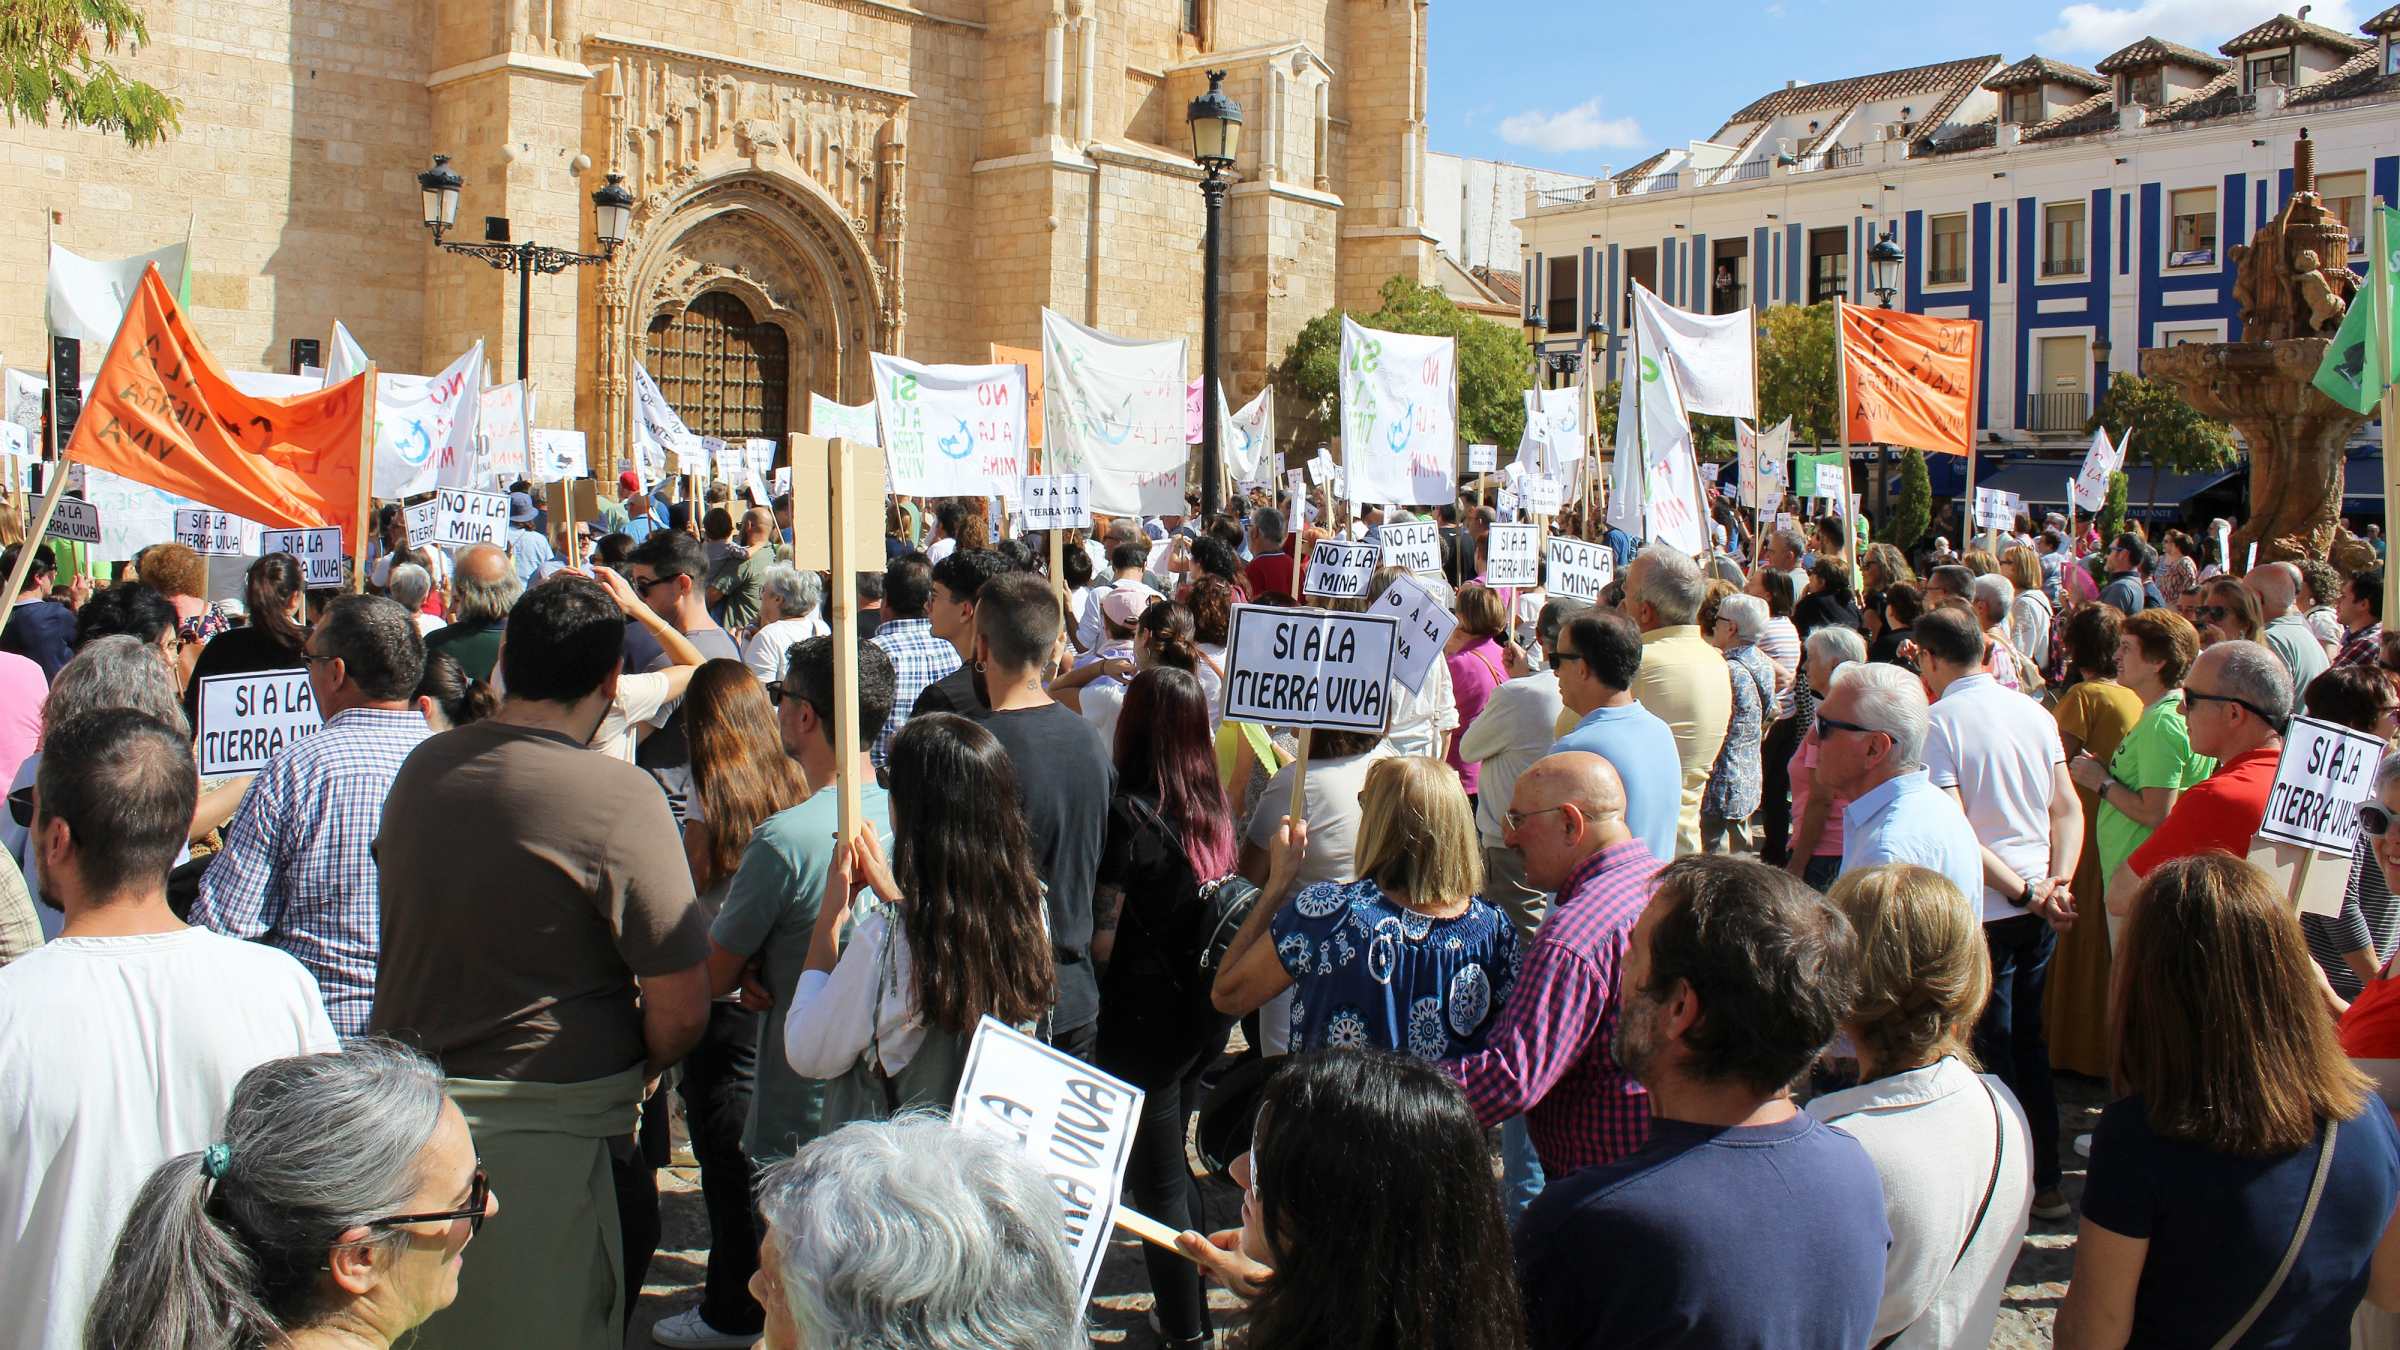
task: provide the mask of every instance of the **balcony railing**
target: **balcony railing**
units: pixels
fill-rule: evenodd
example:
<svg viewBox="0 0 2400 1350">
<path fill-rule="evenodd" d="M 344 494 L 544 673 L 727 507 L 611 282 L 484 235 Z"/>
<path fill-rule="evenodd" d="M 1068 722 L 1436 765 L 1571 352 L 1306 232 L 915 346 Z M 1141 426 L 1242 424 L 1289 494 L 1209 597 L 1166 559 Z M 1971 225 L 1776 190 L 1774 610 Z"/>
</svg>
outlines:
<svg viewBox="0 0 2400 1350">
<path fill-rule="evenodd" d="M 1719 185 L 1766 178 L 1772 163 L 1766 159 L 1751 159 L 1719 171 L 1713 182 Z"/>
<path fill-rule="evenodd" d="M 1855 167 L 1863 164 L 1865 147 L 1861 145 L 1848 146 L 1838 146 L 1799 157 L 1798 166 L 1802 171 L 1814 171 Z"/>
<path fill-rule="evenodd" d="M 2090 410 L 2089 394 L 2077 392 L 2027 395 L 2024 429 L 2036 433 L 2080 433 L 2088 422 Z"/>
<path fill-rule="evenodd" d="M 1593 200 L 1597 190 L 1595 186 L 1587 184 L 1535 189 L 1536 206 L 1549 206 L 1577 204 Z"/>
<path fill-rule="evenodd" d="M 1642 179 L 1636 180 L 1623 190 L 1626 195 L 1631 195 L 1658 192 L 1672 192 L 1679 188 L 1681 175 L 1680 170 L 1654 174 Z"/>
</svg>

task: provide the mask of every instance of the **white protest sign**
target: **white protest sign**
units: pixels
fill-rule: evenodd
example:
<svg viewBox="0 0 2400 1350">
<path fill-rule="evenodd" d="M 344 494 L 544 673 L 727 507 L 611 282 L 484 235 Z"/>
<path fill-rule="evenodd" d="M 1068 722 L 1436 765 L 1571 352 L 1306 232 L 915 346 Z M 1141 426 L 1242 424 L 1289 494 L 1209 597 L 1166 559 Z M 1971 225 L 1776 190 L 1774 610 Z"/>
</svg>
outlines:
<svg viewBox="0 0 2400 1350">
<path fill-rule="evenodd" d="M 1540 584 L 1540 527 L 1531 523 L 1493 524 L 1487 532 L 1485 581 L 1496 587 L 1532 587 Z"/>
<path fill-rule="evenodd" d="M 746 483 L 746 490 L 755 506 L 771 507 L 774 500 L 760 471 L 755 468 L 748 468 L 745 473 Z"/>
<path fill-rule="evenodd" d="M 1381 614 L 1358 615 L 1237 605 L 1232 610 L 1224 685 L 1224 717 L 1229 720 L 1281 726 L 1376 732 L 1385 731 L 1399 621 Z"/>
<path fill-rule="evenodd" d="M 1546 588 L 1551 595 L 1595 603 L 1614 577 L 1615 553 L 1609 546 L 1560 536 L 1551 536 L 1547 545 Z"/>
<path fill-rule="evenodd" d="M 100 510 L 91 503 L 62 496 L 56 499 L 54 513 L 47 533 L 49 538 L 96 545 L 102 541 Z"/>
<path fill-rule="evenodd" d="M 408 547 L 413 550 L 434 545 L 438 532 L 441 502 L 437 497 L 403 508 L 408 535 Z"/>
<path fill-rule="evenodd" d="M 1495 503 L 1499 516 L 1504 519 L 1514 519 L 1522 502 L 1519 496 L 1513 489 L 1502 488 L 1496 496 Z"/>
<path fill-rule="evenodd" d="M 278 750 L 319 730 L 322 721 L 305 670 L 282 670 L 246 675 L 205 676 L 199 681 L 197 752 L 199 775 L 206 778 L 258 772 Z"/>
<path fill-rule="evenodd" d="M 342 531 L 339 527 L 261 531 L 258 548 L 262 556 L 278 552 L 288 554 L 301 563 L 305 586 L 312 589 L 338 587 L 347 581 Z"/>
<path fill-rule="evenodd" d="M 1385 523 L 1379 531 L 1383 564 L 1403 567 L 1414 573 L 1433 574 L 1440 572 L 1439 526 L 1432 522 Z"/>
<path fill-rule="evenodd" d="M 859 405 L 843 405 L 812 391 L 810 402 L 810 434 L 817 437 L 846 439 L 867 447 L 880 448 L 876 404 L 872 401 Z"/>
<path fill-rule="evenodd" d="M 719 438 L 703 436 L 702 445 L 707 453 L 711 471 L 716 478 L 730 483 L 740 481 L 748 469 L 748 459 L 746 451 L 742 446 L 729 443 Z"/>
<path fill-rule="evenodd" d="M 537 428 L 530 431 L 530 473 L 544 481 L 571 480 L 589 475 L 587 443 L 582 431 Z"/>
<path fill-rule="evenodd" d="M 1268 464 L 1268 472 L 1262 477 L 1262 481 L 1269 483 L 1282 479 L 1286 471 L 1286 458 L 1284 452 L 1276 451 L 1270 454 Z"/>
<path fill-rule="evenodd" d="M 1309 483 L 1313 485 L 1322 485 L 1330 480 L 1334 473 L 1334 465 L 1330 457 L 1321 449 L 1305 466 Z"/>
<path fill-rule="evenodd" d="M 203 556 L 243 556 L 253 552 L 255 525 L 245 519 L 231 513 L 207 508 L 177 508 L 173 515 L 173 540 Z"/>
<path fill-rule="evenodd" d="M 1019 504 L 1023 528 L 1030 530 L 1079 529 L 1089 526 L 1088 476 L 1080 474 L 1027 476 L 1023 481 Z"/>
<path fill-rule="evenodd" d="M 1556 479 L 1537 475 L 1523 479 L 1523 500 L 1529 514 L 1539 517 L 1557 516 L 1563 505 L 1563 487 Z"/>
<path fill-rule="evenodd" d="M 1441 658 L 1458 619 L 1425 588 L 1412 578 L 1398 578 L 1376 600 L 1370 612 L 1390 616 L 1398 620 L 1392 678 L 1412 693 L 1420 691 L 1433 661 Z"/>
<path fill-rule="evenodd" d="M 1377 551 L 1373 545 L 1321 539 L 1313 546 L 1304 574 L 1303 595 L 1339 598 L 1362 596 L 1368 592 L 1377 560 Z"/>
<path fill-rule="evenodd" d="M 533 417 L 533 396 L 521 381 L 483 390 L 479 397 L 479 434 L 483 440 L 485 470 L 504 479 L 513 479 L 527 475 L 530 469 L 529 425 Z"/>
<path fill-rule="evenodd" d="M 1799 527 L 1797 517 L 1791 511 L 1777 511 L 1775 518 L 1775 528 L 1779 530 L 1795 530 Z"/>
<path fill-rule="evenodd" d="M 444 547 L 455 548 L 478 544 L 503 544 L 507 537 L 509 504 L 507 494 L 474 492 L 444 488 L 435 497 L 436 519 L 434 543 Z"/>
<path fill-rule="evenodd" d="M 698 476 L 707 473 L 710 467 L 706 439 L 688 431 L 670 435 L 666 443 L 667 448 L 673 455 L 678 475 Z"/>
<path fill-rule="evenodd" d="M 1838 464 L 1819 463 L 1814 466 L 1815 478 L 1815 495 L 1837 503 L 1844 501 L 1848 495 L 1847 475 L 1845 466 Z"/>
<path fill-rule="evenodd" d="M 1467 449 L 1467 467 L 1470 472 L 1495 472 L 1498 467 L 1498 448 L 1496 444 L 1472 444 Z"/>
<path fill-rule="evenodd" d="M 1978 528 L 1991 529 L 2004 529 L 2010 527 L 2021 507 L 2021 501 L 2015 494 L 1996 489 L 1978 487 L 1974 494 L 1975 523 Z"/>
<path fill-rule="evenodd" d="M 1454 338 L 1401 334 L 1366 328 L 1343 316 L 1340 326 L 1340 406 L 1350 493 L 1357 499 L 1422 504 L 1448 503 L 1455 499 L 1453 470 L 1456 442 L 1456 347 Z"/>
<path fill-rule="evenodd" d="M 25 428 L 14 422 L 0 422 L 0 456 L 15 458 L 26 458 L 30 456 L 30 439 Z"/>
<path fill-rule="evenodd" d="M 2385 750 L 2380 739 L 2304 715 L 2291 718 L 2258 836 L 2339 856 L 2346 862 L 2352 855 L 2358 828 L 2357 807 L 2373 795 L 2374 772 Z"/>
<path fill-rule="evenodd" d="M 993 1133 L 1008 1141 L 1044 1175 L 1063 1205 L 1063 1236 L 1071 1264 L 1081 1273 L 1077 1306 L 1088 1300 L 1108 1249 L 1114 1215 L 1139 1121 L 1144 1092 L 986 1016 L 970 1043 L 964 1069 L 950 1112 L 958 1127 Z"/>
<path fill-rule="evenodd" d="M 776 443 L 770 438 L 745 438 L 743 446 L 746 456 L 748 469 L 762 475 L 769 473 L 773 469 L 776 452 Z"/>
<path fill-rule="evenodd" d="M 880 353 L 870 353 L 891 493 L 925 496 L 1003 496 L 1013 491 L 1022 472 L 1026 435 L 1027 371 L 1023 365 L 925 365 Z"/>
<path fill-rule="evenodd" d="M 790 493 L 792 472 L 790 465 L 773 469 L 772 480 L 774 490 L 779 497 Z"/>
<path fill-rule="evenodd" d="M 2105 427 L 2096 429 L 2078 475 L 2069 481 L 2071 506 L 2089 512 L 2099 512 L 2105 505 L 2110 478 L 2123 463 L 2124 448 L 2112 444 Z"/>
</svg>

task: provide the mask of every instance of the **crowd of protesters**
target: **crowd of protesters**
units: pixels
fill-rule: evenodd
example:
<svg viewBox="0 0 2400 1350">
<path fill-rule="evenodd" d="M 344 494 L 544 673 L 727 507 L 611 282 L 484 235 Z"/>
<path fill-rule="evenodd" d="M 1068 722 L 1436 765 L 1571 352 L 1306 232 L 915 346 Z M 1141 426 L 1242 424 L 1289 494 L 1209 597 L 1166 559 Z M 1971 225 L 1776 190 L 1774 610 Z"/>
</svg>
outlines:
<svg viewBox="0 0 2400 1350">
<path fill-rule="evenodd" d="M 2400 736 L 2400 643 L 2382 635 L 2382 565 L 2226 564 L 2216 532 L 2071 537 L 2063 519 L 1907 551 L 1830 518 L 1753 535 L 1728 503 L 1704 559 L 1609 533 L 1615 579 L 1592 604 L 1488 578 L 1488 507 L 1438 508 L 1441 572 L 1417 577 L 1458 623 L 1379 733 L 1262 727 L 1224 717 L 1230 611 L 1240 604 L 1364 611 L 1409 572 L 1383 567 L 1365 597 L 1295 600 L 1296 555 L 1324 536 L 1376 539 L 1403 509 L 1239 502 L 1224 515 L 1102 519 L 1060 541 L 1009 532 L 999 503 L 894 501 L 881 571 L 835 578 L 794 566 L 792 506 L 665 501 L 629 473 L 576 560 L 554 556 L 521 493 L 505 544 L 417 549 L 387 512 L 358 593 L 310 591 L 294 558 L 269 554 L 213 602 L 208 560 L 160 543 L 103 577 L 1 527 L 0 570 L 27 562 L 0 644 L 0 1229 L 0 1345 L 34 1347 L 619 1346 L 662 1238 L 658 1176 L 680 1131 L 696 1160 L 709 1239 L 700 1300 L 651 1329 L 660 1345 L 1058 1349 L 1087 1343 L 1055 1192 L 1015 1148 L 943 1121 L 984 1018 L 1018 1028 L 1143 1090 L 1124 1199 L 1181 1236 L 1144 1250 L 1156 1344 L 1398 1349 L 1983 1346 L 2029 1231 L 2074 1225 L 2074 1271 L 2054 1323 L 2060 1346 L 2400 1344 L 2400 1035 L 2400 753 L 2377 766 L 2337 910 L 2303 915 L 2249 855 L 2293 716 Z M 203 678 L 302 671 L 323 724 L 242 776 L 201 778 L 194 750 Z M 2088 1136 L 2062 1131 L 2057 1074 L 2103 1079 L 2108 1102 Z M 1209 1232 L 1208 1188 L 1238 1188 L 1240 1226 Z M 838 751 L 837 685 L 853 694 L 857 755 Z M 1247 1306 L 1237 1331 L 1215 1325 L 1212 1282 Z"/>
</svg>

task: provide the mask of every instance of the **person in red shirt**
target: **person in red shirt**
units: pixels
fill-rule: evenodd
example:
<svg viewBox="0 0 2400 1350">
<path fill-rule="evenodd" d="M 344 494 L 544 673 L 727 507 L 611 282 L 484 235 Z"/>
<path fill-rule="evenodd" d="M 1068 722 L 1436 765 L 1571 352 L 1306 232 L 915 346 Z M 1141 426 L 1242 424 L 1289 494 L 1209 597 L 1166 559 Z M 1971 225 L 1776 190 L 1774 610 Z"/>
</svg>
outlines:
<svg viewBox="0 0 2400 1350">
<path fill-rule="evenodd" d="M 2295 692 L 2287 668 L 2271 649 L 2251 641 L 2227 640 L 2204 648 L 2187 679 L 2183 701 L 2192 750 L 2216 758 L 2219 767 L 2209 778 L 2182 793 L 2157 830 L 2121 864 L 2107 886 L 2106 905 L 2111 917 L 2126 918 L 2144 878 L 2164 862 L 2214 851 L 2244 857 L 2262 821 L 2282 748 L 2282 731 L 2293 709 Z"/>
<path fill-rule="evenodd" d="M 1247 596 L 1254 599 L 1266 595 L 1291 595 L 1294 591 L 1292 558 L 1287 548 L 1289 533 L 1283 513 L 1272 506 L 1262 506 L 1251 512 L 1250 545 L 1253 556 L 1243 570 L 1242 583 Z"/>
</svg>

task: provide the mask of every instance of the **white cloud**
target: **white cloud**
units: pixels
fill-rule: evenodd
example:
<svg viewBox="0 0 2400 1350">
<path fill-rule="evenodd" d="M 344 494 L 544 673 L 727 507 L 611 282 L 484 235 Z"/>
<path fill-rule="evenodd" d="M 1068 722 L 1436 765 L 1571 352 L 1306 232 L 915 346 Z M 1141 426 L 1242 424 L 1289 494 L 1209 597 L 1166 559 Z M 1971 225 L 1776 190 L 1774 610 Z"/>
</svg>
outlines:
<svg viewBox="0 0 2400 1350">
<path fill-rule="evenodd" d="M 2269 17 L 2274 11 L 2257 0 L 2144 0 L 2138 4 L 2120 7 L 2090 3 L 2069 4 L 2059 11 L 2056 25 L 2037 40 L 2042 50 L 2076 54 L 2105 55 L 2145 36 L 2154 36 L 2211 52 L 2222 43 Z M 2309 21 L 2344 32 L 2354 29 L 2357 22 L 2349 0 L 2316 0 Z"/>
<path fill-rule="evenodd" d="M 1553 152 L 1566 152 L 1637 148 L 1646 142 L 1636 119 L 1630 117 L 1606 118 L 1601 115 L 1601 100 L 1596 98 L 1560 112 L 1525 111 L 1505 117 L 1498 125 L 1499 136 L 1508 143 Z"/>
</svg>

